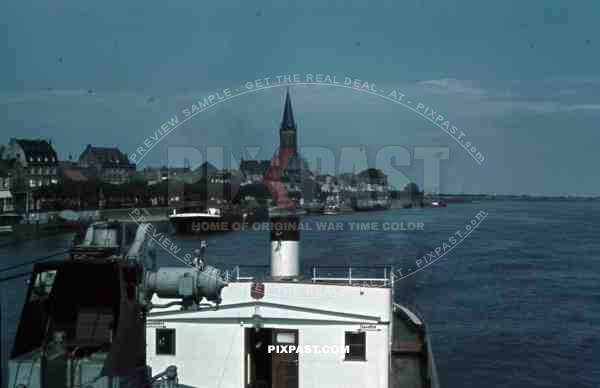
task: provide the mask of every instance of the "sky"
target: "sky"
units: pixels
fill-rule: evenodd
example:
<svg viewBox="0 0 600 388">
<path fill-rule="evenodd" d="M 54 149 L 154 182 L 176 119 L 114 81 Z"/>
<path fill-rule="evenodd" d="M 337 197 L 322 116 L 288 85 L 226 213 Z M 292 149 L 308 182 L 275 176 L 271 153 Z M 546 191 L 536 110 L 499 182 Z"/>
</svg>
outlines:
<svg viewBox="0 0 600 388">
<path fill-rule="evenodd" d="M 131 156 L 164 123 L 175 116 L 183 119 L 183 110 L 212 94 L 241 88 L 248 82 L 277 76 L 319 74 L 367 81 L 386 93 L 373 93 L 330 85 L 294 85 L 290 87 L 301 147 L 324 147 L 333 151 L 335 162 L 331 172 L 348 172 L 342 158 L 342 147 L 364 147 L 367 166 L 376 167 L 382 147 L 402 147 L 410 156 L 401 164 L 389 154 L 385 169 L 394 185 L 401 187 L 408 180 L 445 192 L 566 195 L 600 195 L 596 156 L 600 145 L 600 25 L 600 4 L 596 1 L 500 1 L 494 2 L 443 0 L 371 1 L 222 1 L 210 3 L 193 1 L 130 1 L 127 6 L 113 0 L 98 2 L 66 0 L 49 2 L 6 0 L 0 4 L 0 117 L 0 143 L 7 143 L 11 137 L 50 138 L 61 159 L 77 158 L 87 145 L 116 146 Z M 181 124 L 145 155 L 138 168 L 166 164 L 174 147 L 196 147 L 206 160 L 208 147 L 224 147 L 224 156 L 209 161 L 225 167 L 247 147 L 260 147 L 256 158 L 271 159 L 276 146 L 286 87 L 282 85 L 240 95 L 215 105 Z M 418 101 L 457 127 L 484 158 L 480 164 L 456 139 L 422 115 L 385 97 L 392 91 L 404 94 L 414 107 Z M 416 156 L 415 147 L 447 148 L 447 158 L 439 161 L 439 179 Z M 312 155 L 305 155 L 313 168 Z"/>
</svg>

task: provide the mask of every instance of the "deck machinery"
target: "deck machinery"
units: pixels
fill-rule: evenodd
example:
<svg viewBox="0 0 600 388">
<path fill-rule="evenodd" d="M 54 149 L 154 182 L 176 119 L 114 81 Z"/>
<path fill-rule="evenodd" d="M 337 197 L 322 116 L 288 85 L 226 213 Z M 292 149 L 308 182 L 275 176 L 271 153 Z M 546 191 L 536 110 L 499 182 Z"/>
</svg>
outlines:
<svg viewBox="0 0 600 388">
<path fill-rule="evenodd" d="M 153 308 L 164 307 L 152 305 L 151 299 L 154 294 L 164 298 L 177 298 L 183 310 L 201 309 L 204 298 L 218 305 L 221 301 L 221 289 L 227 285 L 216 268 L 204 264 L 201 268 L 183 267 L 156 267 L 155 243 L 147 232 L 148 224 L 99 222 L 90 225 L 87 230 L 75 239 L 69 257 L 61 261 L 40 263 L 34 266 L 8 366 L 8 386 L 12 388 L 50 388 L 63 387 L 98 388 L 131 387 L 186 387 L 177 383 L 177 369 L 173 365 L 153 376 L 146 362 L 145 326 L 147 313 Z"/>
</svg>

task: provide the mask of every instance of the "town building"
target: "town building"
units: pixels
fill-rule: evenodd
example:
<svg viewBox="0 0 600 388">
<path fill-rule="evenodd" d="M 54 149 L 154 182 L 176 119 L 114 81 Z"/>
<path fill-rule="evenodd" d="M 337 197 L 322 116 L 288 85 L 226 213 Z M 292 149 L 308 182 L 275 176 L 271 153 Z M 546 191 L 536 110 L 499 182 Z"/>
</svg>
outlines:
<svg viewBox="0 0 600 388">
<path fill-rule="evenodd" d="M 381 170 L 370 168 L 360 172 L 357 176 L 357 182 L 359 189 L 371 191 L 389 191 L 387 177 Z"/>
<path fill-rule="evenodd" d="M 339 192 L 339 186 L 336 177 L 335 177 L 331 175 L 320 175 L 315 178 L 316 182 L 320 184 L 320 188 L 322 192 L 327 193 L 335 193 Z"/>
<path fill-rule="evenodd" d="M 12 212 L 14 209 L 13 197 L 11 192 L 12 180 L 12 174 L 15 168 L 16 159 L 4 160 L 0 160 L 0 213 Z"/>
<path fill-rule="evenodd" d="M 342 187 L 339 185 L 338 180 L 335 176 L 329 175 L 320 175 L 315 178 L 315 180 L 319 186 L 321 194 L 321 200 L 327 203 L 332 202 L 339 203 L 342 199 Z"/>
<path fill-rule="evenodd" d="M 252 184 L 264 182 L 263 181 L 264 176 L 271 162 L 272 161 L 266 160 L 245 160 L 242 158 L 240 165 L 240 169 L 244 177 L 244 184 Z"/>
<path fill-rule="evenodd" d="M 147 167 L 142 171 L 142 175 L 146 181 L 149 186 L 155 185 L 164 182 L 176 180 L 181 177 L 187 177 L 190 173 L 190 167 L 171 167 L 163 166 L 161 167 Z"/>
<path fill-rule="evenodd" d="M 90 143 L 79 157 L 79 165 L 86 170 L 86 173 L 94 178 L 104 182 L 117 185 L 129 182 L 136 170 L 136 165 L 129 162 L 127 155 L 115 147 L 93 147 Z"/>
<path fill-rule="evenodd" d="M 207 184 L 220 185 L 241 185 L 243 178 L 240 171 L 236 170 L 220 169 L 217 168 L 209 162 L 205 162 L 204 164 L 199 167 L 196 171 L 201 174 L 201 178 L 205 180 Z"/>
<path fill-rule="evenodd" d="M 4 151 L 3 159 L 14 159 L 16 162 L 13 169 L 14 189 L 21 190 L 25 190 L 59 183 L 58 168 L 58 162 L 57 155 L 50 141 L 39 139 L 33 140 L 12 138 Z"/>
<path fill-rule="evenodd" d="M 59 170 L 59 178 L 61 182 L 69 181 L 74 182 L 80 182 L 78 183 L 86 182 L 90 179 L 85 175 L 85 170 L 78 164 L 80 163 L 70 160 L 68 161 L 59 161 L 58 172 Z"/>
</svg>

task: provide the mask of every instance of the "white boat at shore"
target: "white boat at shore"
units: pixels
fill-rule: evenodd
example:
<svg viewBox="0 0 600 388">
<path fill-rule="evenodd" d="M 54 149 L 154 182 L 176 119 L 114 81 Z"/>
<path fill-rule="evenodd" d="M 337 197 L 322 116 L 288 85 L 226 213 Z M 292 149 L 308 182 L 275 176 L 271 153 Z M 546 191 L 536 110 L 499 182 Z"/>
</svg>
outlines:
<svg viewBox="0 0 600 388">
<path fill-rule="evenodd" d="M 227 211 L 225 209 L 213 207 L 199 209 L 172 209 L 172 213 L 167 217 L 178 233 L 193 233 L 224 232 L 234 229 L 232 223 L 245 221 L 245 215 L 239 212 Z"/>
<path fill-rule="evenodd" d="M 336 215 L 340 212 L 340 208 L 339 204 L 334 202 L 331 202 L 326 204 L 322 211 L 323 216 L 324 215 Z"/>
</svg>

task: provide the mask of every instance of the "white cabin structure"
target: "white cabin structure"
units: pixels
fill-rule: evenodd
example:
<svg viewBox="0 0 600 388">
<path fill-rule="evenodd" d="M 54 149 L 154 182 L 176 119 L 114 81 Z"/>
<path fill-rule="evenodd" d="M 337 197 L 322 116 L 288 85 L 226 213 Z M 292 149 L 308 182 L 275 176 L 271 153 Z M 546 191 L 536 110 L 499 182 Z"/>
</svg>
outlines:
<svg viewBox="0 0 600 388">
<path fill-rule="evenodd" d="M 351 267 L 341 276 L 332 276 L 331 271 L 340 267 L 313 267 L 311 279 L 301 275 L 299 257 L 300 232 L 297 228 L 301 217 L 298 213 L 276 210 L 271 215 L 271 264 L 266 276 L 252 266 L 251 276 L 241 276 L 239 265 L 232 275 L 226 272 L 223 280 L 228 283 L 220 292 L 219 304 L 210 303 L 186 304 L 176 299 L 160 299 L 155 293 L 146 322 L 146 363 L 154 370 L 163 370 L 172 365 L 177 365 L 178 379 L 185 387 L 259 388 L 437 388 L 437 375 L 424 323 L 411 311 L 394 303 L 393 290 L 394 273 L 390 267 Z M 170 284 L 179 284 L 179 294 L 183 294 L 186 278 L 182 277 Z"/>
<path fill-rule="evenodd" d="M 385 278 L 320 278 L 315 276 L 307 281 L 273 281 L 255 282 L 251 278 L 238 276 L 222 290 L 223 303 L 219 306 L 206 306 L 196 311 L 181 311 L 179 305 L 154 311 L 147 317 L 147 363 L 154 370 L 163 370 L 172 365 L 178 365 L 178 379 L 187 386 L 232 388 L 259 387 L 296 388 L 353 388 L 434 387 L 438 384 L 432 357 L 429 365 L 422 366 L 418 357 L 405 357 L 412 354 L 430 354 L 427 343 L 406 328 L 407 323 L 398 321 L 398 317 L 404 316 L 414 328 L 423 327 L 423 322 L 408 310 L 393 303 L 393 289 Z M 268 345 L 285 345 L 287 353 L 268 352 Z M 153 297 L 153 305 L 164 305 L 175 301 Z M 423 384 L 423 373 L 427 374 L 431 385 Z M 397 385 L 402 378 L 409 384 Z M 394 336 L 394 324 L 397 332 L 404 334 Z M 297 346 L 291 353 L 290 345 Z M 395 357 L 395 352 L 403 357 Z"/>
</svg>

